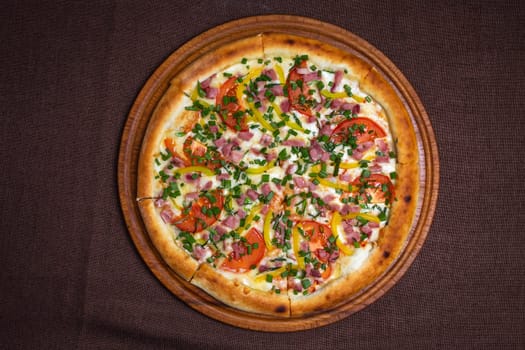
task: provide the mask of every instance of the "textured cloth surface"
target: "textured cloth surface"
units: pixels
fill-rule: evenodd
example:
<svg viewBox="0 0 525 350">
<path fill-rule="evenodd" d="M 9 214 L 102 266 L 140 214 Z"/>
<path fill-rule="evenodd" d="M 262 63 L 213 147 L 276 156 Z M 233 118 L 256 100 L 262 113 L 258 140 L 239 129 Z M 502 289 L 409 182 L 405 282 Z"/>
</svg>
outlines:
<svg viewBox="0 0 525 350">
<path fill-rule="evenodd" d="M 72 348 L 275 349 L 423 348 L 506 349 L 525 348 L 525 191 L 523 186 L 525 137 L 525 14 L 523 2 L 495 2 L 489 5 L 442 2 L 389 1 L 373 4 L 363 1 L 293 1 L 164 1 L 151 3 L 146 1 L 36 2 L 6 1 L 1 4 L 0 152 L 2 161 L 0 181 L 0 343 L 5 349 Z M 282 335 L 244 330 L 217 322 L 191 309 L 160 284 L 139 256 L 129 236 L 119 205 L 117 183 L 117 162 L 120 139 L 128 111 L 143 84 L 159 64 L 186 41 L 208 29 L 233 19 L 262 14 L 296 14 L 326 21 L 353 32 L 379 49 L 400 68 L 420 96 L 435 130 L 441 165 L 441 182 L 435 219 L 421 252 L 399 283 L 372 305 L 346 319 L 321 328 Z"/>
</svg>

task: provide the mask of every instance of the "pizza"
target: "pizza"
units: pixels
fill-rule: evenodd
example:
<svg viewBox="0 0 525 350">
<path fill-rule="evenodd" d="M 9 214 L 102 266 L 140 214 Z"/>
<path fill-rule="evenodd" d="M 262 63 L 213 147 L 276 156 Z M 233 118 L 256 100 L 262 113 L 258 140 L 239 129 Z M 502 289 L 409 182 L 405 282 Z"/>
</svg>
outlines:
<svg viewBox="0 0 525 350">
<path fill-rule="evenodd" d="M 152 114 L 143 141 L 139 160 L 137 198 L 144 224 L 153 245 L 168 266 L 182 278 L 228 306 L 251 313 L 276 317 L 301 317 L 337 308 L 368 288 L 395 263 L 408 239 L 417 208 L 419 185 L 419 154 L 414 129 L 408 112 L 394 88 L 374 66 L 354 53 L 310 38 L 271 32 L 247 37 L 221 46 L 206 53 L 176 73 Z"/>
</svg>

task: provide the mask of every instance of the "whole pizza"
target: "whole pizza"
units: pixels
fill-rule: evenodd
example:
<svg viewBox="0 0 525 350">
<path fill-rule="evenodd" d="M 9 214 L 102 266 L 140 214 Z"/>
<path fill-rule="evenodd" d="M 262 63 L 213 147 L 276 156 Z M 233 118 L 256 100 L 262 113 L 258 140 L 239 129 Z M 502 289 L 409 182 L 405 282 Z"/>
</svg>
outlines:
<svg viewBox="0 0 525 350">
<path fill-rule="evenodd" d="M 153 244 L 169 267 L 184 279 L 229 306 L 252 313 L 280 317 L 304 316 L 333 309 L 365 290 L 394 264 L 409 236 L 417 207 L 420 175 L 416 136 L 408 113 L 397 93 L 374 66 L 355 54 L 313 39 L 281 33 L 263 33 L 237 40 L 205 54 L 176 74 L 160 100 L 150 120 L 141 149 L 138 172 L 138 202 L 144 223 Z"/>
</svg>

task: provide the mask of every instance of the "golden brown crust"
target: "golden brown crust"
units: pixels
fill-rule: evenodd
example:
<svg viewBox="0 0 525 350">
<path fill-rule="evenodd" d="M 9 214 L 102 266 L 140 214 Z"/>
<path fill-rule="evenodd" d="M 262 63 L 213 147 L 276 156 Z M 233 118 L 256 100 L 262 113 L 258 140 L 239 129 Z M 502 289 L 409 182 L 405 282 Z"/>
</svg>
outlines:
<svg viewBox="0 0 525 350">
<path fill-rule="evenodd" d="M 150 198 L 158 196 L 160 188 L 156 188 L 155 185 L 158 181 L 155 180 L 154 158 L 159 156 L 159 151 L 165 147 L 162 144 L 164 135 L 171 132 L 186 131 L 198 120 L 199 116 L 197 112 L 188 111 L 184 109 L 185 103 L 189 103 L 189 99 L 184 95 L 182 90 L 178 84 L 172 82 L 160 100 L 154 111 L 146 132 L 139 157 L 138 171 L 137 198 Z M 182 155 L 182 145 L 178 145 L 180 148 L 180 155 Z M 175 118 L 179 121 L 175 123 L 172 122 Z M 172 124 L 177 127 L 171 127 Z"/>
<path fill-rule="evenodd" d="M 154 205 L 154 200 L 148 199 L 139 200 L 139 207 L 149 235 L 155 247 L 169 267 L 186 280 L 190 280 L 198 267 L 198 262 L 194 259 L 181 247 L 176 242 L 173 226 L 165 224 L 162 220 L 157 210 Z"/>
<path fill-rule="evenodd" d="M 258 35 L 250 37 L 244 38 L 220 47 L 213 50 L 200 57 L 197 61 L 191 64 L 175 78 L 177 82 L 185 92 L 194 88 L 197 81 L 203 81 L 212 75 L 222 71 L 232 65 L 240 62 L 244 59 L 248 60 L 262 58 L 263 56 L 262 35 Z"/>
<path fill-rule="evenodd" d="M 355 55 L 343 50 L 316 40 L 288 34 L 278 33 L 263 33 L 263 39 L 264 53 L 266 58 L 283 57 L 293 58 L 298 55 L 308 55 L 310 64 L 316 64 L 320 67 L 334 70 L 347 68 L 349 77 L 355 80 L 361 80 L 368 72 L 371 68 L 370 65 Z"/>
<path fill-rule="evenodd" d="M 290 313 L 290 307 L 288 297 L 284 294 L 276 294 L 270 291 L 262 291 L 254 289 L 244 285 L 238 281 L 229 279 L 224 276 L 218 271 L 206 264 L 204 264 L 199 267 L 190 283 L 199 287 L 217 299 L 230 306 L 249 312 L 280 317 L 289 317 Z"/>
</svg>

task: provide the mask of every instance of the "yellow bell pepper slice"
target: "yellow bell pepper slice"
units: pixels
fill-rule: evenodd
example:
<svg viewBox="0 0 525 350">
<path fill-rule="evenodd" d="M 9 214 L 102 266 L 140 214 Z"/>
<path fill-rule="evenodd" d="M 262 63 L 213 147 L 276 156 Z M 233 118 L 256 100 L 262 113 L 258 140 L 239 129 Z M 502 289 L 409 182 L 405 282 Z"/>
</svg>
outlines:
<svg viewBox="0 0 525 350">
<path fill-rule="evenodd" d="M 335 238 L 336 240 L 336 244 L 340 251 L 344 253 L 346 255 L 352 255 L 354 250 L 354 248 L 347 245 L 342 242 L 340 238 L 339 232 L 339 227 L 341 226 L 342 218 L 340 214 L 338 212 L 334 212 L 332 216 L 331 224 L 332 228 L 332 234 Z"/>
<path fill-rule="evenodd" d="M 281 275 L 283 272 L 287 271 L 287 267 L 286 266 L 282 266 L 282 267 L 257 276 L 255 279 L 258 283 L 259 282 L 266 280 L 267 277 L 265 276 L 270 275 L 273 277 L 276 277 Z"/>
<path fill-rule="evenodd" d="M 306 130 L 296 123 L 292 121 L 288 118 L 287 120 L 284 120 L 285 124 L 290 128 L 304 133 L 305 131 Z M 282 111 L 278 105 L 276 103 L 272 102 L 271 104 L 273 108 L 276 113 L 278 118 L 281 119 Z"/>
<path fill-rule="evenodd" d="M 298 228 L 297 225 L 293 228 L 292 232 L 293 246 L 292 244 L 293 251 L 300 269 L 304 269 L 305 265 L 304 261 L 304 257 L 299 256 L 300 248 L 300 240 L 301 236 Z"/>
<path fill-rule="evenodd" d="M 248 104 L 253 113 L 253 114 L 257 121 L 258 122 L 265 128 L 271 132 L 275 131 L 275 128 L 274 128 L 265 120 L 263 116 L 260 112 L 254 105 L 253 103 L 249 103 L 248 101 Z"/>
<path fill-rule="evenodd" d="M 370 214 L 364 213 L 349 213 L 343 217 L 344 220 L 351 219 L 358 217 L 358 216 L 369 221 L 377 223 L 380 223 L 381 220 L 376 216 Z"/>
<path fill-rule="evenodd" d="M 363 103 L 365 102 L 365 98 L 358 96 L 354 94 L 351 97 L 356 101 L 359 103 Z"/>
<path fill-rule="evenodd" d="M 272 212 L 273 211 L 269 210 L 265 217 L 263 228 L 263 232 L 264 240 L 266 247 L 268 250 L 272 250 L 273 248 L 271 241 L 270 232 L 271 234 L 271 228 Z"/>
<path fill-rule="evenodd" d="M 345 92 L 336 92 L 336 93 L 328 91 L 329 90 L 324 89 L 319 93 L 325 97 L 333 99 L 341 98 L 345 98 L 348 97 L 347 93 Z"/>
<path fill-rule="evenodd" d="M 285 83 L 285 79 L 283 70 L 281 66 L 276 64 L 274 67 L 275 70 L 278 76 L 280 83 L 284 85 Z"/>
<path fill-rule="evenodd" d="M 267 164 L 263 166 L 258 167 L 248 168 L 245 171 L 246 173 L 252 175 L 259 174 L 263 173 L 269 169 L 274 167 L 275 165 L 275 160 L 273 160 Z"/>
<path fill-rule="evenodd" d="M 261 74 L 262 70 L 262 68 L 257 68 L 248 72 L 244 77 L 242 81 L 238 85 L 236 91 L 236 95 L 238 102 L 242 101 L 243 99 L 243 91 L 247 83 L 251 80 L 257 77 Z"/>
<path fill-rule="evenodd" d="M 188 166 L 190 167 L 186 167 L 175 170 L 174 173 L 177 173 L 183 175 L 189 173 L 199 172 L 204 174 L 207 176 L 213 176 L 216 174 L 212 170 L 202 166 Z"/>
</svg>

